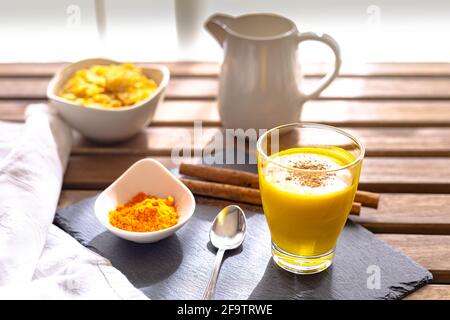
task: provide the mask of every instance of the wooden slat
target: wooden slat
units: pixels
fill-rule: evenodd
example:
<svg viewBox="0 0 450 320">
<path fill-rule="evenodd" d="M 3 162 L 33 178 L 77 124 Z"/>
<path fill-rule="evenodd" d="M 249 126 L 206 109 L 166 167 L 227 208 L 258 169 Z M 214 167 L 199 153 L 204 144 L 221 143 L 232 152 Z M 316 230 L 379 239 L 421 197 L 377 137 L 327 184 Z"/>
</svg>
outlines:
<svg viewBox="0 0 450 320">
<path fill-rule="evenodd" d="M 184 148 L 202 150 L 220 129 L 208 127 L 203 128 L 201 132 L 201 141 L 194 141 L 194 129 L 191 127 L 149 127 L 131 139 L 122 143 L 111 145 L 99 145 L 83 138 L 77 133 L 71 154 L 80 155 L 97 155 L 101 154 L 106 155 L 125 155 L 148 156 L 158 155 L 163 156 L 170 156 L 173 148 Z"/>
<path fill-rule="evenodd" d="M 435 234 L 450 235 L 450 195 L 446 194 L 391 194 L 385 193 L 381 195 L 378 209 L 374 209 L 363 207 L 359 216 L 351 216 L 352 220 L 361 224 L 373 232 L 380 233 L 428 234 Z"/>
<path fill-rule="evenodd" d="M 383 77 L 394 76 L 427 77 L 434 77 L 441 76 L 446 77 L 450 75 L 450 63 L 371 63 L 367 64 L 344 64 L 341 69 L 340 74 L 342 76 L 348 77 L 359 76 L 374 76 Z M 306 75 L 317 76 L 321 76 L 329 70 L 330 66 L 327 64 L 312 64 L 304 66 L 304 71 Z"/>
<path fill-rule="evenodd" d="M 318 122 L 337 126 L 356 127 L 450 127 L 450 101 L 376 101 L 348 101 L 330 100 L 328 101 L 312 101 L 305 104 L 301 116 L 301 121 Z M 203 126 L 220 126 L 220 119 L 216 102 L 196 100 L 190 101 L 169 101 L 164 102 L 158 107 L 151 125 L 172 126 L 183 126 L 192 125 L 194 120 L 201 120 Z M 45 102 L 45 100 L 28 101 L 14 100 L 0 101 L 0 120 L 23 121 L 24 108 L 30 103 L 39 102 Z"/>
<path fill-rule="evenodd" d="M 364 129 L 346 128 L 342 128 L 360 139 L 366 148 L 366 156 L 438 156 L 450 156 L 450 128 L 441 128 L 437 129 L 425 128 L 376 128 Z"/>
<path fill-rule="evenodd" d="M 450 193 L 450 159 L 446 158 L 419 158 L 415 157 L 407 158 L 389 157 L 391 158 L 382 157 L 378 158 L 369 158 L 365 159 L 362 172 L 360 184 L 361 189 L 379 192 L 410 193 Z M 141 156 L 72 156 L 70 160 L 68 169 L 64 181 L 65 188 L 75 188 L 79 189 L 94 188 L 102 188 L 108 185 L 123 172 L 133 163 L 142 158 Z M 176 167 L 169 157 L 157 158 L 170 168 Z"/>
<path fill-rule="evenodd" d="M 46 91 L 49 80 L 48 79 L 32 78 L 0 78 L 0 99 L 12 99 L 16 98 L 21 99 L 46 99 Z"/>
<path fill-rule="evenodd" d="M 108 156 L 70 156 L 69 164 L 64 177 L 64 188 L 87 189 L 101 189 L 106 187 L 117 178 L 129 167 L 134 163 L 143 157 L 129 156 L 118 156 L 114 157 Z M 157 158 L 159 157 L 152 157 L 157 160 L 170 169 L 177 167 L 168 157 Z"/>
<path fill-rule="evenodd" d="M 433 283 L 450 283 L 450 255 L 450 236 L 430 235 L 417 235 L 377 234 L 381 239 L 404 254 L 410 257 L 433 273 Z"/>
<path fill-rule="evenodd" d="M 426 80 L 418 78 L 338 78 L 326 89 L 322 93 L 319 99 L 344 99 L 348 100 L 357 99 L 381 99 L 386 100 L 409 99 L 450 99 L 450 78 L 431 78 Z M 217 94 L 217 82 L 213 79 L 186 79 L 180 80 L 174 79 L 167 89 L 167 97 L 173 99 L 190 98 L 209 99 L 214 98 Z M 317 80 L 305 79 L 305 90 L 309 91 L 316 87 Z"/>
<path fill-rule="evenodd" d="M 356 100 L 352 101 L 332 100 L 323 100 L 321 101 L 311 101 L 305 104 L 302 111 L 300 121 L 317 122 L 336 126 L 359 127 L 450 127 L 450 101 L 372 101 Z M 191 124 L 195 120 L 201 120 L 204 126 L 220 126 L 220 119 L 216 101 L 193 101 L 166 101 L 158 107 L 153 121 L 153 125 L 166 125 L 177 126 Z"/>
<path fill-rule="evenodd" d="M 67 65 L 67 63 L 0 63 L 0 77 L 36 77 L 49 78 L 56 72 Z M 217 77 L 220 67 L 218 63 L 212 62 L 165 62 L 147 63 L 137 63 L 143 66 L 147 66 L 150 64 L 159 64 L 167 66 L 170 70 L 172 77 L 197 76 L 198 77 Z M 319 66 L 322 69 L 326 66 Z M 312 68 L 317 70 L 317 66 Z"/>
<path fill-rule="evenodd" d="M 344 99 L 348 100 L 361 99 L 380 99 L 384 100 L 409 99 L 450 99 L 450 78 L 427 78 L 426 80 L 419 78 L 338 78 L 323 92 L 320 99 Z M 192 99 L 213 100 L 217 95 L 218 83 L 216 79 L 208 78 L 174 78 L 169 83 L 166 95 L 166 99 Z M 36 78 L 0 78 L 0 99 L 45 99 L 48 79 Z M 305 79 L 305 88 L 314 88 L 316 84 L 317 80 Z"/>
<path fill-rule="evenodd" d="M 431 284 L 433 285 L 427 285 L 423 287 L 409 295 L 404 299 L 408 300 L 450 300 L 450 285 L 435 285 Z"/>
<path fill-rule="evenodd" d="M 450 63 L 386 63 L 354 64 L 344 63 L 340 72 L 340 76 L 434 76 L 450 76 Z M 27 77 L 31 76 L 38 77 L 50 77 L 55 72 L 66 65 L 66 63 L 7 63 L 5 64 L 0 64 L 0 77 L 16 76 Z M 170 69 L 172 76 L 194 76 L 213 77 L 217 76 L 220 67 L 218 63 L 214 62 L 160 62 L 160 64 L 166 65 Z M 321 76 L 330 68 L 330 64 L 320 63 L 309 63 L 307 64 L 302 64 L 302 69 L 305 74 L 309 76 Z M 146 63 L 139 63 L 145 66 Z"/>
<path fill-rule="evenodd" d="M 386 128 L 377 129 L 373 128 L 367 129 L 343 128 L 348 132 L 360 138 L 366 149 L 366 156 L 433 156 L 450 157 L 450 128 L 433 129 L 429 128 L 398 128 L 394 129 Z M 77 135 L 73 148 L 73 154 L 107 154 L 138 155 L 163 155 L 170 156 L 174 147 L 182 148 L 186 147 L 201 150 L 212 141 L 214 136 L 223 130 L 219 128 L 206 127 L 201 129 L 201 141 L 194 141 L 194 129 L 190 127 L 150 127 L 130 140 L 119 144 L 102 146 L 89 141 Z"/>
<path fill-rule="evenodd" d="M 326 89 L 322 93 L 320 99 L 384 99 L 388 100 L 403 99 L 450 99 L 450 92 L 448 89 L 450 85 L 450 78 L 434 78 L 424 79 L 408 77 L 409 78 L 338 78 Z M 316 86 L 316 81 L 306 80 L 304 87 L 314 89 Z"/>
<path fill-rule="evenodd" d="M 366 189 L 376 192 L 404 192 L 413 193 L 417 192 L 426 193 L 446 193 L 450 192 L 450 172 L 448 169 L 450 166 L 450 160 L 445 158 L 416 158 L 418 157 L 404 158 L 393 157 L 385 158 L 381 157 L 379 158 L 367 158 L 364 160 L 360 184 L 362 189 Z"/>
<path fill-rule="evenodd" d="M 319 122 L 326 123 L 331 125 L 359 127 L 431 127 L 450 126 L 450 101 L 422 101 L 418 100 L 412 101 L 349 101 L 331 100 L 329 101 L 312 101 L 305 104 L 302 113 L 301 119 L 304 121 Z"/>
<path fill-rule="evenodd" d="M 30 103 L 27 101 L 0 101 L 0 120 L 13 121 L 23 121 L 24 119 L 25 108 Z M 35 102 L 39 102 L 37 101 L 32 101 Z"/>
</svg>

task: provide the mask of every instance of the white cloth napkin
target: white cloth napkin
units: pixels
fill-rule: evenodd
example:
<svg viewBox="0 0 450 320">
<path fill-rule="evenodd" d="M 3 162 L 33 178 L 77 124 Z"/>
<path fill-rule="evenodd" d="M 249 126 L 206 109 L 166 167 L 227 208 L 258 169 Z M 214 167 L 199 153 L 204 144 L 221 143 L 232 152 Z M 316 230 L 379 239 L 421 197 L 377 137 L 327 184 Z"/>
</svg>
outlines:
<svg viewBox="0 0 450 320">
<path fill-rule="evenodd" d="M 144 295 L 130 284 L 124 275 L 112 266 L 109 261 L 84 247 L 63 231 L 52 224 L 71 147 L 72 134 L 70 128 L 45 104 L 29 105 L 26 112 L 26 123 L 24 128 L 4 123 L 0 125 L 0 177 L 0 299 L 26 298 L 31 299 L 145 299 Z M 14 130 L 20 133 L 20 138 L 11 138 Z"/>
</svg>

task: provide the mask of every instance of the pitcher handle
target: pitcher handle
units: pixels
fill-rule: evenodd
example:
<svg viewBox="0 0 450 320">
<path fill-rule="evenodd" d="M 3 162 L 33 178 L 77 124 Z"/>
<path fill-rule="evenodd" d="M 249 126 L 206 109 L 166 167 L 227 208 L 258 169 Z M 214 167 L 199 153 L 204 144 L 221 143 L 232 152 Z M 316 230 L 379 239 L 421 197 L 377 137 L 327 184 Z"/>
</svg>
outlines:
<svg viewBox="0 0 450 320">
<path fill-rule="evenodd" d="M 334 54 L 335 58 L 334 70 L 329 72 L 326 76 L 324 76 L 320 82 L 318 87 L 312 92 L 307 94 L 301 93 L 304 102 L 311 99 L 317 98 L 324 89 L 326 89 L 337 76 L 339 72 L 341 65 L 341 60 L 340 49 L 338 43 L 330 35 L 326 34 L 319 35 L 313 32 L 306 32 L 304 33 L 299 33 L 297 37 L 298 44 L 304 41 L 317 41 L 321 42 L 325 44 L 331 48 Z"/>
<path fill-rule="evenodd" d="M 205 22 L 204 26 L 207 31 L 213 36 L 220 45 L 222 48 L 224 43 L 226 36 L 227 23 L 234 19 L 234 17 L 229 15 L 221 14 L 215 14 L 208 18 L 209 19 Z"/>
</svg>

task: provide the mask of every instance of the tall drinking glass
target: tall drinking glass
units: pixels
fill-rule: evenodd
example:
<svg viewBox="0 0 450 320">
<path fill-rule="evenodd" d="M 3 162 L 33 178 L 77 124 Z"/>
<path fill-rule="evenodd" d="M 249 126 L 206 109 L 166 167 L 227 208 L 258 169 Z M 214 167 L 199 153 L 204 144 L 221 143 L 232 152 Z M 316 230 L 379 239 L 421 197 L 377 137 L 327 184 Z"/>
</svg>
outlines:
<svg viewBox="0 0 450 320">
<path fill-rule="evenodd" d="M 259 181 L 264 212 L 270 230 L 272 241 L 272 255 L 275 262 L 281 267 L 294 273 L 305 274 L 316 273 L 326 269 L 332 264 L 336 243 L 350 212 L 357 188 L 365 149 L 358 139 L 342 130 L 330 126 L 308 123 L 295 123 L 277 127 L 268 131 L 259 138 L 257 144 Z"/>
</svg>

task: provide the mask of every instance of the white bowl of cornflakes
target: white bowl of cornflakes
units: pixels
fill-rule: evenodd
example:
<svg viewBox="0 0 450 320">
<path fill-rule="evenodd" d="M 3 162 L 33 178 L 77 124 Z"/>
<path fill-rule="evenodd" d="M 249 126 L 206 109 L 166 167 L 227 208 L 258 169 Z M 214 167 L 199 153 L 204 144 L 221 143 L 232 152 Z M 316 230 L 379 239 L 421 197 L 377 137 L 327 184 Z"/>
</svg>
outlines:
<svg viewBox="0 0 450 320">
<path fill-rule="evenodd" d="M 51 103 L 58 111 L 64 120 L 88 139 L 103 143 L 111 143 L 123 141 L 135 135 L 150 123 L 158 105 L 163 99 L 170 76 L 168 67 L 157 65 L 136 66 L 132 64 L 122 64 L 118 62 L 106 59 L 97 58 L 84 60 L 69 65 L 55 74 L 47 89 L 47 95 Z"/>
</svg>

